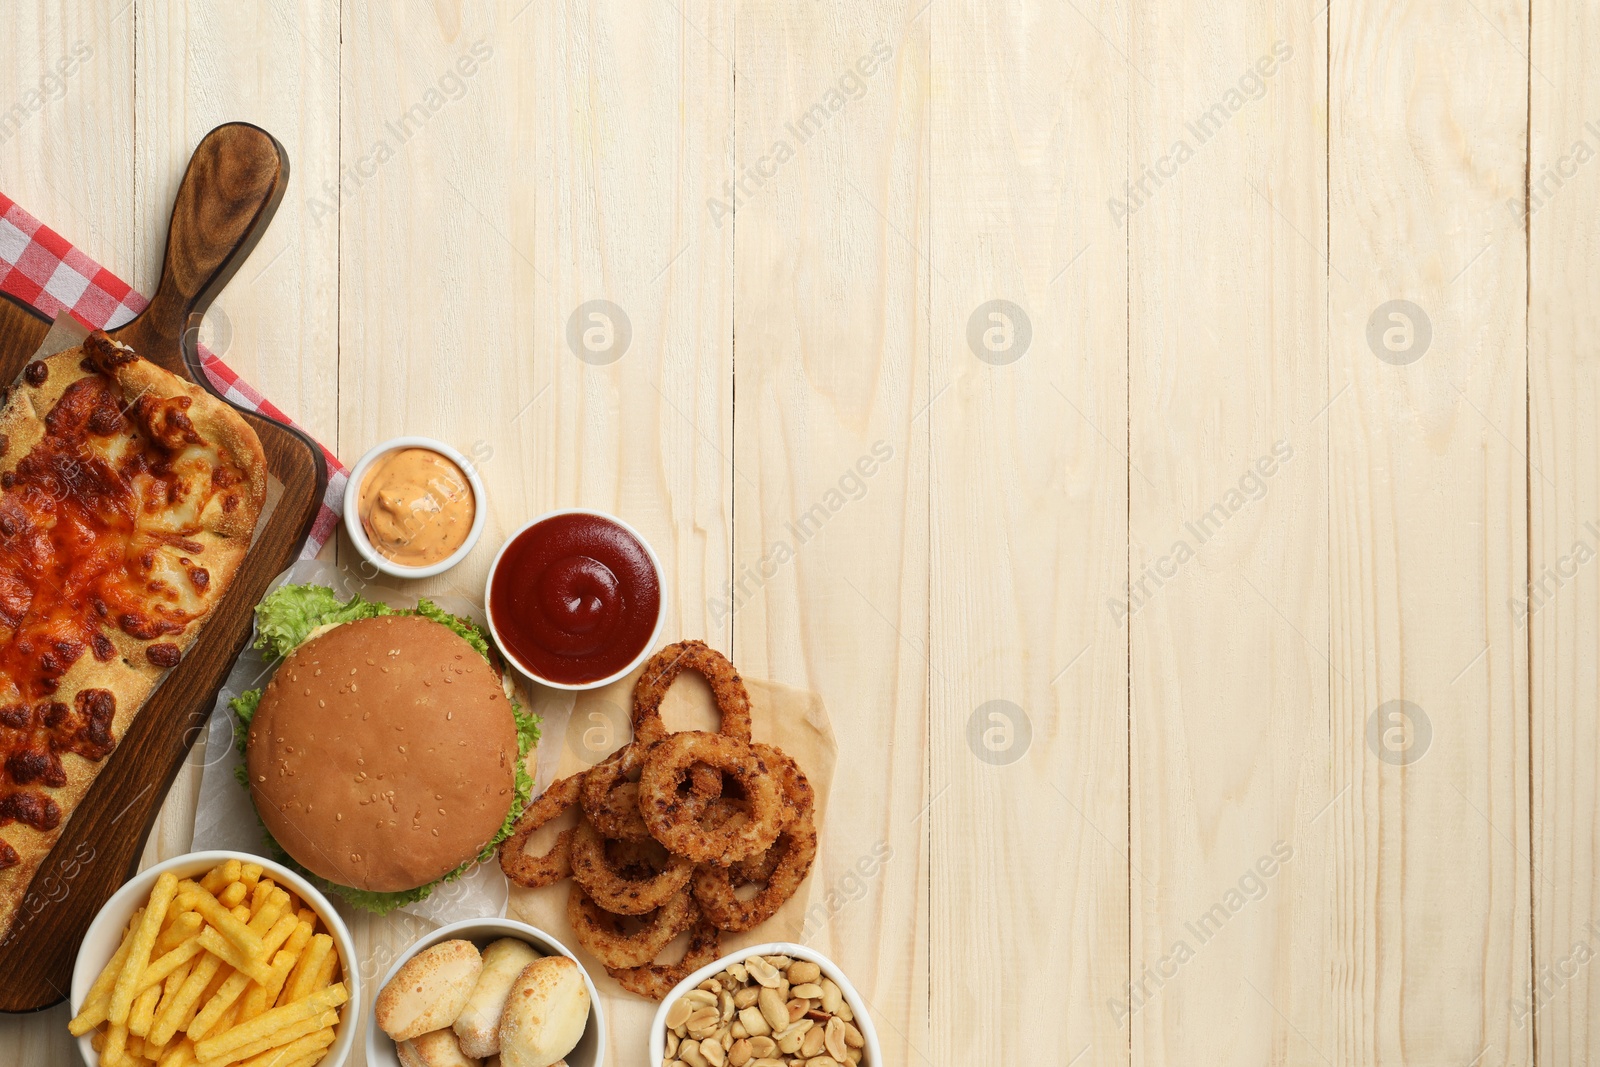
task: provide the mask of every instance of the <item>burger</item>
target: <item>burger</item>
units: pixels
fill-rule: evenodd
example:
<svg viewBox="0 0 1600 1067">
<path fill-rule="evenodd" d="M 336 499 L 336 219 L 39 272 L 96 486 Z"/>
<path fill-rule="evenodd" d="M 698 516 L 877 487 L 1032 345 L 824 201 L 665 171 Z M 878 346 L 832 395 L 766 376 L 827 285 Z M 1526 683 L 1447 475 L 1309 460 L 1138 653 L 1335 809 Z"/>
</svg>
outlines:
<svg viewBox="0 0 1600 1067">
<path fill-rule="evenodd" d="M 480 627 L 423 599 L 415 609 L 397 609 L 358 596 L 341 602 L 331 589 L 315 585 L 284 585 L 257 606 L 258 646 L 279 663 L 268 685 L 235 698 L 236 739 L 245 759 L 239 777 L 249 790 L 272 852 L 354 905 L 380 914 L 424 898 L 441 882 L 455 878 L 494 853 L 529 799 L 533 781 L 523 764 L 538 736 L 536 720 L 522 710 Z"/>
</svg>

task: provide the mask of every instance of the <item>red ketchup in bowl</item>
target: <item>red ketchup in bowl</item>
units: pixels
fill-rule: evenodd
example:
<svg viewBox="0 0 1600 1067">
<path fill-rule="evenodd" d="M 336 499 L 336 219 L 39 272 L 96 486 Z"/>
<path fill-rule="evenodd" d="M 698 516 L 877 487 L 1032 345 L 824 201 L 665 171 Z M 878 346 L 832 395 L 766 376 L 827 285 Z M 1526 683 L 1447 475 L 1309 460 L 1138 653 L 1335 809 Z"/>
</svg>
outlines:
<svg viewBox="0 0 1600 1067">
<path fill-rule="evenodd" d="M 493 632 L 503 651 L 539 680 L 570 686 L 594 684 L 630 669 L 654 638 L 661 607 L 661 578 L 650 552 L 636 535 L 615 520 L 594 513 L 568 512 L 545 518 L 519 532 L 506 544 L 494 566 L 486 601 Z"/>
</svg>

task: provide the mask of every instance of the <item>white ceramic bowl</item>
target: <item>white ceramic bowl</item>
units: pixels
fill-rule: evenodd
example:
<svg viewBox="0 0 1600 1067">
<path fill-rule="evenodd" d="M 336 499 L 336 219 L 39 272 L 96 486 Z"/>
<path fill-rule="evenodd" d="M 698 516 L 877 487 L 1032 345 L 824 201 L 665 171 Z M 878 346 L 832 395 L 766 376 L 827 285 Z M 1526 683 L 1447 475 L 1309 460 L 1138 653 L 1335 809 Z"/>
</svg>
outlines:
<svg viewBox="0 0 1600 1067">
<path fill-rule="evenodd" d="M 667 591 L 665 575 L 659 559 L 650 543 L 631 525 L 613 515 L 593 509 L 570 508 L 548 511 L 512 532 L 498 550 L 491 564 L 485 586 L 484 605 L 491 636 L 506 661 L 539 684 L 563 690 L 588 690 L 602 687 L 628 675 L 650 656 L 658 644 L 666 616 Z M 614 523 L 628 533 L 642 545 L 656 573 L 660 593 L 656 620 L 650 637 L 638 654 L 621 670 L 598 680 L 576 684 L 553 681 L 545 678 L 513 654 L 502 641 L 496 629 L 490 596 L 497 570 L 507 548 L 526 531 L 547 520 L 564 515 L 589 515 Z"/>
<path fill-rule="evenodd" d="M 351 472 L 344 493 L 345 528 L 358 554 L 380 572 L 399 578 L 423 578 L 440 574 L 456 565 L 475 547 L 485 523 L 487 512 L 485 490 L 474 465 L 458 450 L 438 440 L 417 436 L 403 436 L 384 441 L 364 454 Z M 453 462 L 466 477 L 474 497 L 473 522 L 466 539 L 456 551 L 440 562 L 424 567 L 405 566 L 387 558 L 373 546 L 367 536 L 360 518 L 359 502 L 361 485 L 373 462 L 392 451 L 415 447 L 437 452 Z"/>
<path fill-rule="evenodd" d="M 590 1012 L 584 1035 L 566 1058 L 567 1067 L 603 1067 L 606 1062 L 606 1024 L 600 997 L 588 973 L 574 954 L 552 936 L 532 926 L 511 919 L 485 918 L 460 921 L 433 931 L 407 948 L 388 970 L 378 988 L 380 992 L 393 978 L 403 964 L 424 949 L 444 941 L 458 939 L 471 941 L 481 950 L 493 941 L 507 937 L 522 940 L 545 956 L 564 955 L 577 963 L 590 997 Z M 396 1045 L 377 1025 L 373 1011 L 367 1011 L 366 1064 L 370 1067 L 400 1067 Z"/>
<path fill-rule="evenodd" d="M 203 851 L 180 856 L 156 865 L 134 876 L 106 902 L 88 929 L 78 951 L 71 986 L 71 1008 L 75 1015 L 81 1008 L 90 988 L 121 943 L 123 930 L 137 909 L 145 904 L 160 874 L 169 871 L 181 879 L 203 875 L 219 864 L 231 859 L 261 864 L 265 876 L 294 893 L 314 911 L 334 938 L 341 960 L 341 978 L 349 993 L 349 1001 L 339 1009 L 341 1016 L 335 1039 L 318 1067 L 339 1067 L 346 1063 L 355 1043 L 362 998 L 359 963 L 349 929 L 323 894 L 297 874 L 274 861 L 255 855 L 225 851 Z M 92 1050 L 92 1032 L 77 1039 L 83 1063 L 96 1067 L 100 1057 Z"/>
<path fill-rule="evenodd" d="M 815 950 L 791 943 L 766 943 L 734 952 L 691 974 L 662 1000 L 651 1026 L 649 1064 L 660 1064 L 665 1060 L 666 1013 L 677 999 L 734 963 L 752 956 L 778 955 L 818 964 L 824 977 L 831 979 L 840 989 L 854 1016 L 853 1023 L 864 1038 L 862 1067 L 882 1067 L 883 1062 L 880 1042 L 866 1004 L 855 987 L 834 962 Z"/>
</svg>

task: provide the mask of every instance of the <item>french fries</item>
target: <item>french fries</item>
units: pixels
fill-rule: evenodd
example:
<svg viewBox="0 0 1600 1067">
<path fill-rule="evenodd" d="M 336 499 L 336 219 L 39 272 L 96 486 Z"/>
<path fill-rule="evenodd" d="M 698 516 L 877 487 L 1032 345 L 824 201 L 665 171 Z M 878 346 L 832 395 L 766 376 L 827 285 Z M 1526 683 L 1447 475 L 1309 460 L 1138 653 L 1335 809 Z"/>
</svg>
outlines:
<svg viewBox="0 0 1600 1067">
<path fill-rule="evenodd" d="M 195 937 L 204 924 L 204 919 L 198 912 L 186 911 L 176 917 L 163 931 L 157 941 L 153 955 L 159 957 Z"/>
<path fill-rule="evenodd" d="M 83 1007 L 79 1013 L 69 1024 L 69 1032 L 74 1036 L 82 1036 L 106 1021 L 112 991 L 125 966 L 127 956 L 132 946 L 132 930 L 140 926 L 145 909 L 139 909 L 135 914 L 120 946 L 110 961 L 92 985 Z"/>
<path fill-rule="evenodd" d="M 315 1067 L 334 1040 L 349 993 L 341 978 L 347 971 L 336 942 L 315 913 L 295 895 L 266 875 L 260 865 L 231 859 L 194 880 L 162 874 L 145 906 L 134 913 L 115 953 L 94 982 L 68 1029 L 75 1037 L 92 1033 L 100 1067 Z"/>
<path fill-rule="evenodd" d="M 332 949 L 332 938 L 324 934 L 317 934 L 312 939 L 290 976 L 282 996 L 281 1004 L 292 1004 L 309 996 L 315 988 L 315 980 L 325 957 Z"/>
<path fill-rule="evenodd" d="M 199 945 L 209 953 L 236 969 L 245 972 L 258 981 L 265 981 L 269 973 L 269 958 L 264 945 L 258 941 L 259 949 L 257 954 L 242 951 L 211 928 L 206 928 L 199 936 Z"/>
<path fill-rule="evenodd" d="M 161 924 L 176 892 L 177 878 L 168 872 L 159 877 L 139 926 L 133 935 L 133 940 L 122 972 L 117 979 L 111 998 L 108 1017 L 113 1024 L 126 1024 L 139 979 L 148 964 L 151 951 L 159 934 Z"/>
<path fill-rule="evenodd" d="M 196 1052 L 203 1063 L 211 1060 L 235 1058 L 236 1050 L 250 1048 L 268 1040 L 264 1048 L 276 1047 L 279 1032 L 305 1026 L 308 1021 L 323 1019 L 330 1011 L 344 1004 L 349 998 L 343 983 L 339 983 L 294 1002 L 274 1008 L 251 1020 L 224 1032 L 196 1043 Z M 255 1055 L 251 1052 L 236 1055 Z"/>
</svg>

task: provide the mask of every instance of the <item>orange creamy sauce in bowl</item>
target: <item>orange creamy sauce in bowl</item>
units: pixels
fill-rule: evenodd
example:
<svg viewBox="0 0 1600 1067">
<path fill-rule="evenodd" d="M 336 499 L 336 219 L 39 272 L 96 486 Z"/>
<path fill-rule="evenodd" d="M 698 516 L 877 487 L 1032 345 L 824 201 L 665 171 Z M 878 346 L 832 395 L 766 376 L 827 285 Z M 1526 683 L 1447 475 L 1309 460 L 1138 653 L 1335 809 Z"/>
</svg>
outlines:
<svg viewBox="0 0 1600 1067">
<path fill-rule="evenodd" d="M 467 477 L 455 463 L 438 452 L 422 447 L 401 447 L 374 460 L 363 477 L 359 495 L 359 515 L 363 531 L 374 550 L 395 564 L 408 567 L 427 567 L 447 559 L 467 541 L 473 525 L 477 504 Z"/>
</svg>

